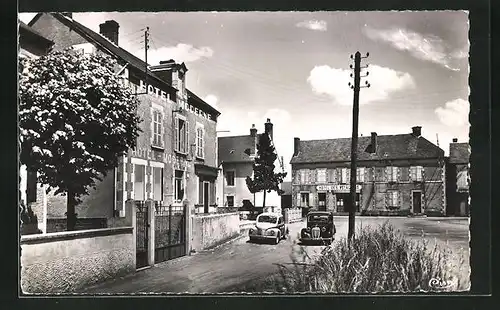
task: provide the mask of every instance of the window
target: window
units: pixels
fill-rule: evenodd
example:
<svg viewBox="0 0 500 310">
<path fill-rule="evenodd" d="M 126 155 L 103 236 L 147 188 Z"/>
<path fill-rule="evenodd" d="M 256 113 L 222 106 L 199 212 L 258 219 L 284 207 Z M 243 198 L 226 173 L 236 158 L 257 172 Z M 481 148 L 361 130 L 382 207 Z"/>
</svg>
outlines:
<svg viewBox="0 0 500 310">
<path fill-rule="evenodd" d="M 423 167 L 421 166 L 413 166 L 411 167 L 410 168 L 410 176 L 411 180 L 416 181 L 422 181 L 423 177 Z"/>
<path fill-rule="evenodd" d="M 203 127 L 197 127 L 196 138 L 196 156 L 200 158 L 204 158 L 204 131 Z"/>
<path fill-rule="evenodd" d="M 396 191 L 388 191 L 387 194 L 387 203 L 388 207 L 395 207 L 399 206 L 398 192 Z"/>
<path fill-rule="evenodd" d="M 301 169 L 303 170 L 300 170 L 300 183 L 302 184 L 306 184 L 308 183 L 309 175 L 309 170 L 305 169 Z"/>
<path fill-rule="evenodd" d="M 341 168 L 341 178 L 340 183 L 346 184 L 349 183 L 350 171 L 348 168 Z"/>
<path fill-rule="evenodd" d="M 468 178 L 469 178 L 467 170 L 462 170 L 457 173 L 457 191 L 467 191 L 469 186 L 468 185 Z"/>
<path fill-rule="evenodd" d="M 317 182 L 320 183 L 326 183 L 326 169 L 318 169 L 317 172 Z"/>
<path fill-rule="evenodd" d="M 328 178 L 330 183 L 335 183 L 337 182 L 336 178 L 337 174 L 336 171 L 337 173 L 336 169 L 329 169 L 328 174 L 329 172 L 329 178 Z"/>
<path fill-rule="evenodd" d="M 227 196 L 226 198 L 227 202 L 227 206 L 230 207 L 234 207 L 234 196 Z"/>
<path fill-rule="evenodd" d="M 146 197 L 145 196 L 145 165 L 135 164 L 134 165 L 134 200 L 144 201 Z"/>
<path fill-rule="evenodd" d="M 186 154 L 188 153 L 189 141 L 189 131 L 188 122 L 184 119 L 177 117 L 175 121 L 175 143 L 174 143 L 176 151 L 181 153 Z"/>
<path fill-rule="evenodd" d="M 364 171 L 365 173 L 365 168 L 363 167 L 359 167 L 361 168 L 357 168 L 357 183 L 363 183 L 364 181 L 364 175 L 365 177 Z"/>
<path fill-rule="evenodd" d="M 229 186 L 234 186 L 235 184 L 235 172 L 233 171 L 226 171 L 226 185 Z"/>
<path fill-rule="evenodd" d="M 152 167 L 153 177 L 153 185 L 152 190 L 153 188 L 153 200 L 158 201 L 162 201 L 163 199 L 163 168 L 159 167 Z"/>
<path fill-rule="evenodd" d="M 184 198 L 184 191 L 185 193 L 184 185 L 184 181 L 183 177 L 185 172 L 178 170 L 175 171 L 174 188 L 174 201 L 177 203 L 181 203 Z"/>
<path fill-rule="evenodd" d="M 396 182 L 398 178 L 398 167 L 387 167 L 387 181 L 392 182 Z"/>
<path fill-rule="evenodd" d="M 152 116 L 153 121 L 152 123 L 153 127 L 152 136 L 152 145 L 158 147 L 163 147 L 163 117 L 162 112 L 156 109 L 153 109 Z"/>
</svg>

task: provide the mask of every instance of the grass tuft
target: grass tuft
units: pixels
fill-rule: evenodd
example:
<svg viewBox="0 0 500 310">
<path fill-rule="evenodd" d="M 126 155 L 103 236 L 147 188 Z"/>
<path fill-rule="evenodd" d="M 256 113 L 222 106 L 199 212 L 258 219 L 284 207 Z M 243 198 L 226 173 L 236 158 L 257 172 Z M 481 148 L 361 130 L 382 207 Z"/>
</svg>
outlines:
<svg viewBox="0 0 500 310">
<path fill-rule="evenodd" d="M 298 292 L 369 293 L 450 291 L 464 291 L 470 288 L 469 270 L 465 270 L 465 256 L 463 252 L 453 255 L 451 249 L 435 242 L 433 246 L 426 240 L 416 241 L 407 239 L 389 224 L 386 223 L 374 228 L 370 226 L 359 229 L 351 246 L 348 245 L 346 238 L 342 238 L 332 246 L 324 249 L 318 259 L 312 259 L 302 246 L 291 254 L 292 264 L 278 264 L 278 274 L 273 277 L 273 290 L 277 292 L 292 293 Z"/>
</svg>

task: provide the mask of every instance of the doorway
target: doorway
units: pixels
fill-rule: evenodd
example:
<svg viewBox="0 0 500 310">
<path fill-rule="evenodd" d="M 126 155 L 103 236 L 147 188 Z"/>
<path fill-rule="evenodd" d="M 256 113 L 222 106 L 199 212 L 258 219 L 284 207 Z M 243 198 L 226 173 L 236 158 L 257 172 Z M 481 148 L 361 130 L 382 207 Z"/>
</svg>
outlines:
<svg viewBox="0 0 500 310">
<path fill-rule="evenodd" d="M 412 191 L 412 204 L 413 212 L 414 214 L 418 214 L 422 213 L 422 195 L 421 191 Z"/>
<path fill-rule="evenodd" d="M 209 182 L 204 182 L 203 185 L 203 199 L 204 213 L 209 213 Z"/>
<path fill-rule="evenodd" d="M 318 210 L 321 211 L 326 211 L 326 193 L 318 193 Z"/>
</svg>

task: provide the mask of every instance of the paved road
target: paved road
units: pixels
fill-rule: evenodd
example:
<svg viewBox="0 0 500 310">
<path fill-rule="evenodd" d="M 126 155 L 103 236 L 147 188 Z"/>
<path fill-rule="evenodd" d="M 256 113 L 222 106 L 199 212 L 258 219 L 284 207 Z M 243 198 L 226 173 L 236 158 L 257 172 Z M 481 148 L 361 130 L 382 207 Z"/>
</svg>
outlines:
<svg viewBox="0 0 500 310">
<path fill-rule="evenodd" d="M 87 289 L 84 293 L 98 294 L 103 293 L 122 293 L 126 294 L 135 293 L 213 293 L 234 291 L 243 284 L 254 282 L 276 272 L 277 268 L 275 263 L 286 263 L 291 262 L 290 256 L 293 251 L 297 251 L 301 248 L 305 249 L 309 255 L 313 257 L 321 252 L 323 246 L 310 246 L 304 247 L 297 244 L 297 236 L 304 223 L 299 222 L 289 225 L 290 237 L 277 245 L 248 242 L 248 238 L 242 238 L 209 251 L 200 252 L 192 256 L 188 256 L 172 261 L 159 264 L 152 268 Z M 378 225 L 388 221 L 411 239 L 421 240 L 423 235 L 428 240 L 435 240 L 443 247 L 447 243 L 456 251 L 462 248 L 468 251 L 468 219 L 456 220 L 416 218 L 394 218 L 358 217 L 355 222 L 357 227 L 368 225 Z M 337 239 L 347 234 L 347 217 L 336 217 L 335 221 L 337 228 Z"/>
</svg>

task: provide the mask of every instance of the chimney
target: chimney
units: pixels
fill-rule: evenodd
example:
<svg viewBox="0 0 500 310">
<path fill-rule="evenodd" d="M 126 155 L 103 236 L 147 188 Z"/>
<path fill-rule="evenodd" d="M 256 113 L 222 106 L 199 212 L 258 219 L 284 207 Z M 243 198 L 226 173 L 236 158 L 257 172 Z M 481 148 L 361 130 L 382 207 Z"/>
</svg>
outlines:
<svg viewBox="0 0 500 310">
<path fill-rule="evenodd" d="M 371 132 L 371 149 L 372 153 L 376 153 L 377 151 L 377 133 L 375 132 Z"/>
<path fill-rule="evenodd" d="M 272 141 L 273 139 L 273 125 L 268 117 L 266 124 L 265 122 L 265 132 L 268 133 Z"/>
<path fill-rule="evenodd" d="M 298 154 L 300 150 L 300 138 L 296 137 L 294 139 L 294 151 L 293 155 L 295 156 L 298 155 Z"/>
<path fill-rule="evenodd" d="M 100 34 L 107 38 L 108 39 L 116 45 L 118 45 L 119 24 L 115 21 L 113 20 L 109 20 L 99 25 L 100 29 Z"/>
<path fill-rule="evenodd" d="M 178 93 L 181 98 L 186 95 L 185 86 L 185 75 L 188 70 L 184 63 L 178 64 L 172 59 L 164 61 L 160 61 L 159 65 L 150 66 L 150 70 L 153 72 L 165 82 L 173 87 L 178 89 Z"/>
<path fill-rule="evenodd" d="M 421 135 L 421 126 L 416 126 L 412 127 L 412 132 L 413 136 L 418 137 L 422 136 Z"/>
<path fill-rule="evenodd" d="M 256 130 L 255 124 L 252 124 L 252 126 L 250 130 L 250 136 L 255 137 L 256 137 L 257 133 L 257 128 Z"/>
<path fill-rule="evenodd" d="M 454 138 L 452 139 L 453 143 L 457 143 L 458 141 L 458 139 L 456 138 Z"/>
</svg>

